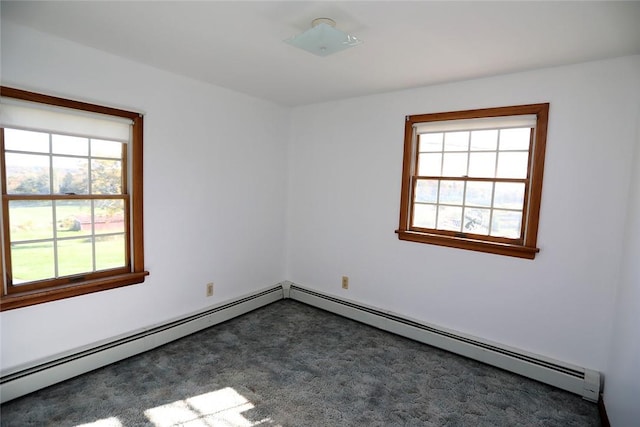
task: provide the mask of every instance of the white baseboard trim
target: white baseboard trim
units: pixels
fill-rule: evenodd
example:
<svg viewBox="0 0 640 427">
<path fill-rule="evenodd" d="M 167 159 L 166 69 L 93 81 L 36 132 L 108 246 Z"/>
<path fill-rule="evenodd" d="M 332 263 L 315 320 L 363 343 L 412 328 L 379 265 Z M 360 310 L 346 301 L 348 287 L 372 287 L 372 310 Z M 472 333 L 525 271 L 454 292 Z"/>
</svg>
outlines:
<svg viewBox="0 0 640 427">
<path fill-rule="evenodd" d="M 256 292 L 215 306 L 209 309 L 186 316 L 139 332 L 100 343 L 95 343 L 91 346 L 56 356 L 25 366 L 15 368 L 0 375 L 0 402 L 5 402 L 68 379 L 149 350 L 241 315 L 284 298 L 282 283 L 277 286 Z"/>
<path fill-rule="evenodd" d="M 215 306 L 209 309 L 170 321 L 161 325 L 63 354 L 0 373 L 0 402 L 5 402 L 54 384 L 152 349 L 285 298 L 290 298 L 368 325 L 510 371 L 582 396 L 587 400 L 598 402 L 601 381 L 599 372 L 566 363 L 444 328 L 415 320 L 373 307 L 304 288 L 294 283 L 286 281 L 275 286 Z"/>
<path fill-rule="evenodd" d="M 595 371 L 556 360 L 448 329 L 418 321 L 376 308 L 304 288 L 293 283 L 286 282 L 289 289 L 287 293 L 290 298 L 398 335 L 402 336 L 470 358 L 577 394 L 590 401 L 597 403 L 600 391 L 600 373 Z"/>
</svg>

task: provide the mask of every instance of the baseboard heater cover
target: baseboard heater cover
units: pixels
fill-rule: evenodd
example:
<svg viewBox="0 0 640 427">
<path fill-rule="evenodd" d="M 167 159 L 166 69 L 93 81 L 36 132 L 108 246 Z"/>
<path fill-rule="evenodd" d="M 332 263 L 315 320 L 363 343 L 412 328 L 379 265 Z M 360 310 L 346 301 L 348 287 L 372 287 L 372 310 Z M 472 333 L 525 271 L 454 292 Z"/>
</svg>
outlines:
<svg viewBox="0 0 640 427">
<path fill-rule="evenodd" d="M 251 311 L 284 298 L 290 298 L 393 333 L 504 369 L 577 394 L 588 400 L 597 402 L 600 390 L 600 373 L 453 331 L 400 316 L 393 313 L 307 289 L 287 281 L 278 285 L 173 321 L 104 343 L 98 343 L 86 348 L 2 373 L 0 377 L 0 402 L 5 402 L 68 379 L 149 350 Z"/>
<path fill-rule="evenodd" d="M 19 367 L 3 374 L 0 378 L 0 402 L 5 402 L 68 379 L 152 349 L 246 313 L 284 298 L 283 285 L 275 286 L 213 307 L 133 334 L 66 354 L 56 356 L 44 361 L 34 363 L 27 367 Z"/>
<path fill-rule="evenodd" d="M 286 287 L 285 297 L 302 302 L 401 336 L 405 337 L 510 371 L 582 396 L 586 400 L 598 402 L 601 381 L 599 372 L 569 364 L 461 333 L 414 320 L 386 311 L 304 288 L 287 281 L 282 287 Z"/>
</svg>

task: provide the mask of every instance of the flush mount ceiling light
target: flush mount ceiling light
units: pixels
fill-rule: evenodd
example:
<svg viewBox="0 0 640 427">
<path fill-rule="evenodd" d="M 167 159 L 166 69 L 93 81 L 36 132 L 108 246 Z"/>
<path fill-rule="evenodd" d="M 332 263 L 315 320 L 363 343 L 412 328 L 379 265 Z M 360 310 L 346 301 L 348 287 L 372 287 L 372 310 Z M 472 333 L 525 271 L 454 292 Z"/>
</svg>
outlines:
<svg viewBox="0 0 640 427">
<path fill-rule="evenodd" d="M 319 56 L 326 56 L 363 43 L 358 38 L 335 28 L 335 21 L 328 18 L 317 18 L 312 21 L 312 28 L 297 36 L 284 40 L 287 43 Z"/>
</svg>

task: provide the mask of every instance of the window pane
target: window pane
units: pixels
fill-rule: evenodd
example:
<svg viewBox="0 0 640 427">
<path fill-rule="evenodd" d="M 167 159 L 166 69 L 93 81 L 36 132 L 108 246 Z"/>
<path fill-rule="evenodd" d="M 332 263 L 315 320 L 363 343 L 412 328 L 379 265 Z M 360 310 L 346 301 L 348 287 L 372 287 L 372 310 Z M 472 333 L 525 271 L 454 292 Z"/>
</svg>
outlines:
<svg viewBox="0 0 640 427">
<path fill-rule="evenodd" d="M 142 233 L 132 232 L 142 230 L 142 204 L 129 204 L 128 188 L 142 187 L 143 178 L 141 149 L 143 126 L 136 113 L 123 111 L 112 118 L 93 120 L 108 109 L 97 105 L 85 104 L 80 111 L 68 108 L 72 101 L 41 94 L 35 95 L 12 89 L 10 97 L 30 103 L 46 105 L 46 113 L 37 106 L 32 109 L 21 105 L 11 110 L 16 129 L 1 128 L 0 179 L 4 192 L 0 223 L 5 231 L 1 264 L 7 273 L 4 294 L 17 296 L 7 308 L 17 308 L 77 295 L 144 282 L 143 244 Z M 96 263 L 104 270 L 97 272 Z"/>
<path fill-rule="evenodd" d="M 459 205 L 462 205 L 463 201 L 464 187 L 464 181 L 452 181 L 444 180 L 440 182 L 440 192 L 439 203 Z"/>
<path fill-rule="evenodd" d="M 530 259 L 535 258 L 541 194 L 542 168 L 532 168 L 533 160 L 543 155 L 546 143 L 548 104 L 527 105 L 500 107 L 490 109 L 432 113 L 407 116 L 404 138 L 402 190 L 398 239 L 422 243 L 447 246 Z"/>
<path fill-rule="evenodd" d="M 523 183 L 502 183 L 500 182 L 495 184 L 495 189 L 494 208 L 516 209 L 519 210 L 523 209 L 525 184 Z"/>
<path fill-rule="evenodd" d="M 91 194 L 122 194 L 122 161 L 102 160 L 94 160 L 91 161 Z"/>
<path fill-rule="evenodd" d="M 467 161 L 468 157 L 467 153 L 445 153 L 444 156 L 442 176 L 459 177 L 467 175 Z"/>
<path fill-rule="evenodd" d="M 38 132 L 5 128 L 5 150 L 11 150 L 44 153 L 49 153 L 49 134 Z"/>
<path fill-rule="evenodd" d="M 494 210 L 493 214 L 491 232 L 491 236 L 497 237 L 516 238 L 520 238 L 521 230 L 522 212 Z"/>
<path fill-rule="evenodd" d="M 483 130 L 479 131 L 471 131 L 471 140 L 470 147 L 471 151 L 482 151 L 491 150 L 495 151 L 497 148 L 498 134 L 498 130 Z"/>
<path fill-rule="evenodd" d="M 52 152 L 55 154 L 63 154 L 84 156 L 88 156 L 88 139 L 86 138 L 52 134 Z"/>
<path fill-rule="evenodd" d="M 17 154 L 11 153 L 5 153 L 5 159 L 7 184 L 7 194 L 50 194 L 50 179 L 49 156 L 45 155 Z"/>
<path fill-rule="evenodd" d="M 57 236 L 60 238 L 89 235 L 92 231 L 91 210 L 91 202 L 88 200 L 64 200 L 64 201 L 55 201 L 57 225 Z"/>
<path fill-rule="evenodd" d="M 442 153 L 420 153 L 419 156 L 418 171 L 418 175 L 423 176 L 440 176 L 442 167 Z"/>
<path fill-rule="evenodd" d="M 432 203 L 437 203 L 438 187 L 438 180 L 418 180 L 416 184 L 415 193 L 415 202 Z"/>
<path fill-rule="evenodd" d="M 530 138 L 531 129 L 527 128 L 522 128 L 518 129 L 504 129 L 500 131 L 500 150 L 529 150 Z"/>
<path fill-rule="evenodd" d="M 426 204 L 414 204 L 413 219 L 413 226 L 416 227 L 436 229 L 436 205 Z"/>
<path fill-rule="evenodd" d="M 95 200 L 95 210 L 94 225 L 96 234 L 117 233 L 122 233 L 125 231 L 124 214 L 124 200 L 103 199 L 105 200 Z"/>
<path fill-rule="evenodd" d="M 427 134 L 423 134 L 419 135 L 419 152 L 433 152 L 442 151 L 443 141 L 443 133 L 431 133 Z"/>
<path fill-rule="evenodd" d="M 468 151 L 469 145 L 469 131 L 464 131 L 462 132 L 449 132 L 445 133 L 444 146 L 444 151 Z"/>
<path fill-rule="evenodd" d="M 53 156 L 53 172 L 54 186 L 53 184 L 54 193 L 61 194 L 66 194 L 70 193 L 79 194 L 88 194 L 88 159 L 84 158 L 63 157 Z"/>
<path fill-rule="evenodd" d="M 443 230 L 457 231 L 461 231 L 462 223 L 462 207 L 439 206 L 438 211 L 437 228 Z"/>
<path fill-rule="evenodd" d="M 528 170 L 528 152 L 499 152 L 498 157 L 497 177 L 502 178 L 526 178 Z"/>
<path fill-rule="evenodd" d="M 493 182 L 467 182 L 467 188 L 465 198 L 465 205 L 470 206 L 491 207 L 492 196 Z"/>
<path fill-rule="evenodd" d="M 111 236 L 106 236 L 96 237 L 96 269 L 99 270 L 122 267 L 125 266 L 126 252 L 125 239 L 124 235 L 115 235 Z"/>
<path fill-rule="evenodd" d="M 464 211 L 463 228 L 463 232 L 467 232 L 476 234 L 489 235 L 490 210 L 488 209 L 470 208 L 465 208 Z"/>
<path fill-rule="evenodd" d="M 123 143 L 113 141 L 109 141 L 93 139 L 91 141 L 91 157 L 100 157 L 115 158 L 119 159 L 122 158 Z"/>
<path fill-rule="evenodd" d="M 496 169 L 496 152 L 485 152 L 477 153 L 471 152 L 469 158 L 469 167 L 468 176 L 473 177 L 491 178 L 495 177 Z"/>
<path fill-rule="evenodd" d="M 93 271 L 93 247 L 91 238 L 79 238 L 81 239 L 58 240 L 57 244 L 58 256 L 58 273 L 59 277 L 91 272 Z"/>
<path fill-rule="evenodd" d="M 53 239 L 53 214 L 51 201 L 23 201 L 9 201 L 9 211 L 10 237 L 11 243 L 28 240 Z"/>
<path fill-rule="evenodd" d="M 40 243 L 16 244 L 11 245 L 12 278 L 14 286 L 27 282 L 45 279 L 53 278 L 55 274 L 54 265 L 54 257 L 53 242 L 38 242 Z"/>
</svg>

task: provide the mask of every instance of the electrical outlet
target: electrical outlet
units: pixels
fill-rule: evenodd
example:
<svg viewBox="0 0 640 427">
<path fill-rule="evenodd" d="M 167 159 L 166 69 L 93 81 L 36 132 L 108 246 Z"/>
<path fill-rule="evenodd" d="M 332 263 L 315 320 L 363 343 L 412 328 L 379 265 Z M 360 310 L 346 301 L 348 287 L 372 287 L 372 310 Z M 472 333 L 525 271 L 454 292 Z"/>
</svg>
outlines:
<svg viewBox="0 0 640 427">
<path fill-rule="evenodd" d="M 349 277 L 347 276 L 342 276 L 342 288 L 344 289 L 348 289 L 349 285 Z"/>
<path fill-rule="evenodd" d="M 213 296 L 214 292 L 214 284 L 215 283 L 211 282 L 206 285 L 206 296 L 208 297 Z"/>
</svg>

